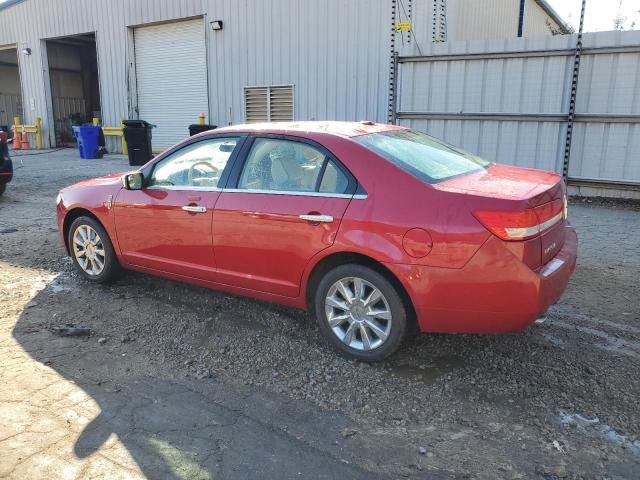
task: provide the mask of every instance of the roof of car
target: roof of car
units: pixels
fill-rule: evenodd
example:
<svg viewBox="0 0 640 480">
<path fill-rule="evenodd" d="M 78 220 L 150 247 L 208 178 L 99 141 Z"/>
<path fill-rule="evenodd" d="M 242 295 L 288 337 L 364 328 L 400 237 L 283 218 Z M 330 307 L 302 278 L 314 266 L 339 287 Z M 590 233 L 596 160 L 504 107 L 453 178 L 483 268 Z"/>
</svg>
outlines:
<svg viewBox="0 0 640 480">
<path fill-rule="evenodd" d="M 328 121 L 302 121 L 298 122 L 277 122 L 235 125 L 216 129 L 215 132 L 236 132 L 285 134 L 290 133 L 324 133 L 348 137 L 353 137 L 366 134 L 392 130 L 399 130 L 404 128 L 395 125 L 371 122 L 370 121 L 352 122 Z"/>
</svg>

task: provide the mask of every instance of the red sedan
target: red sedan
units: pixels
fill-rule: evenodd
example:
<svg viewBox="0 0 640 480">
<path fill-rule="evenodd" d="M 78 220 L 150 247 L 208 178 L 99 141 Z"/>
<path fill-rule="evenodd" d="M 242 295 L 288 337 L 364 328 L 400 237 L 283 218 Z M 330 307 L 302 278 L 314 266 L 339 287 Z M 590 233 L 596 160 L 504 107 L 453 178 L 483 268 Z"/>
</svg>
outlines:
<svg viewBox="0 0 640 480">
<path fill-rule="evenodd" d="M 111 281 L 122 267 L 313 311 L 325 338 L 342 352 L 361 360 L 374 361 L 387 357 L 400 346 L 407 331 L 414 326 L 422 332 L 501 333 L 520 331 L 537 319 L 561 296 L 576 265 L 577 236 L 567 221 L 566 185 L 556 173 L 493 164 L 420 132 L 387 124 L 301 122 L 297 123 L 233 126 L 193 136 L 162 153 L 136 172 L 86 180 L 61 191 L 56 202 L 61 239 L 80 272 L 88 281 Z"/>
</svg>

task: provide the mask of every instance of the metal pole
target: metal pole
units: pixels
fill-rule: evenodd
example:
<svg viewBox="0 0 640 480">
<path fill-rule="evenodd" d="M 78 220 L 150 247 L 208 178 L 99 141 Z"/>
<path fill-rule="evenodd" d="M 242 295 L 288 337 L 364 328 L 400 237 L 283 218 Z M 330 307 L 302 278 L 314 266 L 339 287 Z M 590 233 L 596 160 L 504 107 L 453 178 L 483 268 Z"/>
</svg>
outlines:
<svg viewBox="0 0 640 480">
<path fill-rule="evenodd" d="M 526 0 L 520 0 L 519 20 L 518 25 L 518 37 L 522 37 L 523 35 L 523 31 L 525 12 L 525 8 Z"/>
<path fill-rule="evenodd" d="M 399 74 L 398 69 L 398 54 L 396 51 L 394 55 L 393 64 L 394 76 L 392 82 L 392 98 L 391 115 L 390 124 L 397 124 L 398 98 L 398 78 Z"/>
<path fill-rule="evenodd" d="M 574 65 L 572 78 L 570 99 L 568 116 L 563 169 L 563 178 L 568 179 L 570 155 L 571 153 L 572 135 L 575 115 L 577 89 L 579 77 L 580 59 L 582 51 L 582 39 L 586 4 L 586 0 L 582 0 L 581 15 L 574 57 Z"/>
<path fill-rule="evenodd" d="M 397 61 L 397 54 L 395 44 L 397 13 L 397 0 L 392 0 L 391 7 L 391 21 L 390 44 L 390 55 L 389 78 L 388 107 L 388 123 L 395 123 L 395 115 L 396 109 L 395 96 L 397 69 L 398 64 Z"/>
</svg>

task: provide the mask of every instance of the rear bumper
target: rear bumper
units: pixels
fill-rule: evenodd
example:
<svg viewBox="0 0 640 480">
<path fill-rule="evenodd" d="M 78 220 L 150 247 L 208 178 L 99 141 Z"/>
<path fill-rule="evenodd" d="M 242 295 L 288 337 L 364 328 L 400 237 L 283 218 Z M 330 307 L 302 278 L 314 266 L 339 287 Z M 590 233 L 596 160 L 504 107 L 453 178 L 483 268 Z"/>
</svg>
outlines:
<svg viewBox="0 0 640 480">
<path fill-rule="evenodd" d="M 388 264 L 387 267 L 395 273 L 407 290 L 415 308 L 420 330 L 424 332 L 495 334 L 517 332 L 527 327 L 561 297 L 576 266 L 577 252 L 577 235 L 572 226 L 566 226 L 565 244 L 558 254 L 539 270 L 533 271 L 507 250 L 499 239 L 492 237 L 485 243 L 464 268 L 458 270 L 409 265 Z"/>
<path fill-rule="evenodd" d="M 558 254 L 537 272 L 539 279 L 541 295 L 540 301 L 545 311 L 559 300 L 565 290 L 571 275 L 575 271 L 577 259 L 577 235 L 573 227 L 567 226 L 565 241 L 563 247 Z"/>
<path fill-rule="evenodd" d="M 6 160 L 2 161 L 2 157 L 0 155 L 0 183 L 8 183 L 12 180 L 13 176 L 13 168 L 11 160 Z"/>
<path fill-rule="evenodd" d="M 0 183 L 4 184 L 8 183 L 12 180 L 13 174 L 13 166 L 12 161 L 9 155 L 6 140 L 6 135 L 3 131 L 0 135 Z"/>
</svg>

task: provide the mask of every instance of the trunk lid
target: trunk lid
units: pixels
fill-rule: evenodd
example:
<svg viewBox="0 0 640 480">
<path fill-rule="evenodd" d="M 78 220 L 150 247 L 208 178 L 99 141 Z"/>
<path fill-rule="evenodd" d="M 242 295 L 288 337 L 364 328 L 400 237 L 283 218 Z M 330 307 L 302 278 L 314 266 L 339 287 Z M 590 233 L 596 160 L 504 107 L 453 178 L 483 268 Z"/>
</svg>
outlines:
<svg viewBox="0 0 640 480">
<path fill-rule="evenodd" d="M 530 206 L 537 206 L 553 199 L 561 197 L 561 183 L 562 177 L 556 173 L 533 169 L 494 164 L 484 170 L 456 177 L 433 185 L 438 189 L 454 192 L 470 194 L 496 199 L 515 200 L 526 200 Z"/>
<path fill-rule="evenodd" d="M 470 209 L 479 220 L 492 232 L 504 240 L 507 247 L 532 269 L 536 269 L 548 262 L 558 253 L 564 244 L 566 219 L 566 188 L 561 176 L 552 172 L 502 165 L 493 165 L 485 170 L 453 178 L 434 185 L 436 189 L 468 195 Z M 506 223 L 502 229 L 495 227 L 502 221 Z M 526 219 L 520 218 L 519 213 L 527 213 Z"/>
</svg>

